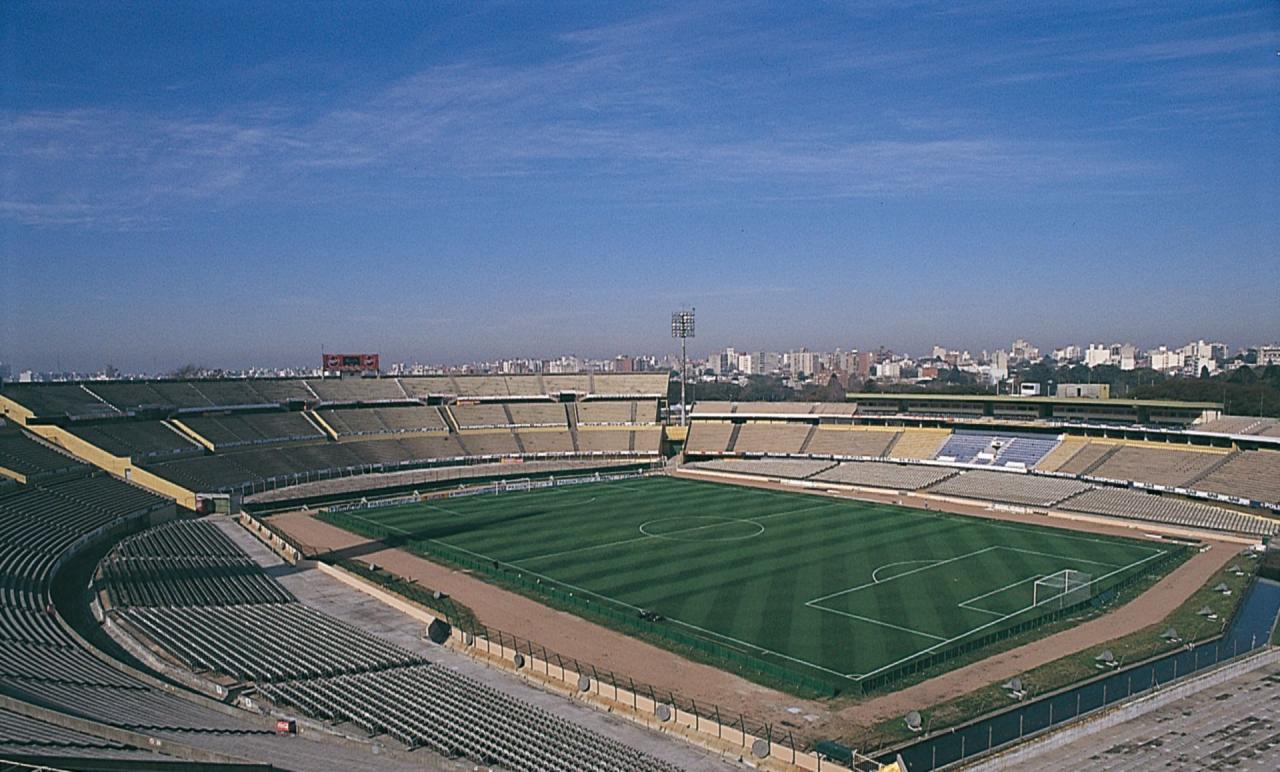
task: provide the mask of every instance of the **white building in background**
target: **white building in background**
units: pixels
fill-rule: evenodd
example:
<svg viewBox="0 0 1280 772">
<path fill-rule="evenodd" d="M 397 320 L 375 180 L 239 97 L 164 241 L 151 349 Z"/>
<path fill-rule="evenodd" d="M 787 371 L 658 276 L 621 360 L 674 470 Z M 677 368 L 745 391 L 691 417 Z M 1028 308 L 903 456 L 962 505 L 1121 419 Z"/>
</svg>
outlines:
<svg viewBox="0 0 1280 772">
<path fill-rule="evenodd" d="M 998 350 L 991 355 L 989 367 L 987 371 L 989 381 L 994 384 L 1004 380 L 1008 377 L 1011 358 L 1008 352 Z"/>
<path fill-rule="evenodd" d="M 876 375 L 877 379 L 896 380 L 901 378 L 901 373 L 902 363 L 899 361 L 887 361 L 875 365 Z"/>
<path fill-rule="evenodd" d="M 760 374 L 759 367 L 759 358 L 757 354 L 745 353 L 737 355 L 737 368 L 739 372 L 750 375 L 756 375 Z"/>
<path fill-rule="evenodd" d="M 1190 374 L 1198 374 L 1206 367 L 1211 374 L 1219 369 L 1220 364 L 1226 360 L 1228 353 L 1228 347 L 1221 343 L 1206 343 L 1203 339 L 1189 344 L 1179 349 L 1184 365 Z"/>
<path fill-rule="evenodd" d="M 1090 344 L 1084 354 L 1084 361 L 1087 366 L 1091 368 L 1110 363 L 1111 351 L 1110 347 L 1099 344 Z"/>
<path fill-rule="evenodd" d="M 1038 348 L 1020 338 L 1015 341 L 1011 347 L 1010 354 L 1012 361 L 1027 361 L 1034 362 L 1040 360 L 1040 353 Z"/>
<path fill-rule="evenodd" d="M 1183 357 L 1179 351 L 1171 350 L 1163 344 L 1156 349 L 1147 352 L 1151 369 L 1161 372 L 1171 372 L 1180 371 L 1183 366 Z"/>
<path fill-rule="evenodd" d="M 811 375 L 817 372 L 820 361 L 820 354 L 803 349 L 796 351 L 792 351 L 789 356 L 790 360 L 791 371 L 794 376 L 805 375 Z"/>
<path fill-rule="evenodd" d="M 1057 363 L 1062 364 L 1070 362 L 1079 361 L 1083 358 L 1083 353 L 1081 347 L 1074 345 L 1070 345 L 1060 348 L 1054 349 L 1052 356 Z"/>
<path fill-rule="evenodd" d="M 1131 370 L 1136 369 L 1138 362 L 1138 348 L 1132 344 L 1118 344 L 1108 346 L 1101 344 L 1089 344 L 1088 348 L 1084 353 L 1085 364 L 1091 368 L 1101 365 L 1115 366 L 1122 370 Z"/>
<path fill-rule="evenodd" d="M 1257 364 L 1263 366 L 1277 365 L 1280 366 L 1280 345 L 1274 345 L 1268 346 L 1259 346 L 1257 349 Z"/>
</svg>

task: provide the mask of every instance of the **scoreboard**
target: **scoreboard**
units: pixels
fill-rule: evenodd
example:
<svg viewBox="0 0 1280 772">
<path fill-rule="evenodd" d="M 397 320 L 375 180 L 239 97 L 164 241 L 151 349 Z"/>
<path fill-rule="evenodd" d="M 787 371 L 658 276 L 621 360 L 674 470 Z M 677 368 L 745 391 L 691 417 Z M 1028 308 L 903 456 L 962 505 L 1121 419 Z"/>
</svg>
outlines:
<svg viewBox="0 0 1280 772">
<path fill-rule="evenodd" d="M 362 372 L 379 371 L 379 354 L 323 354 L 323 370 L 328 371 L 351 372 Z"/>
</svg>

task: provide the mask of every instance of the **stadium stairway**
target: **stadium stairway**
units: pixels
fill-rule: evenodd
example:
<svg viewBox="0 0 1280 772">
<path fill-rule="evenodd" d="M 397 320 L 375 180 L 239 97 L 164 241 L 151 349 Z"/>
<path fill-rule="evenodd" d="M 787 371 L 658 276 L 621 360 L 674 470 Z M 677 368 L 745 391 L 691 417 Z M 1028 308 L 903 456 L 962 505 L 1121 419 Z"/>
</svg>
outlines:
<svg viewBox="0 0 1280 772">
<path fill-rule="evenodd" d="M 893 450 L 898 443 L 900 439 L 904 436 L 905 432 L 900 431 L 893 436 L 885 449 L 880 455 L 880 457 L 885 458 L 890 457 Z"/>
<path fill-rule="evenodd" d="M 192 439 L 211 452 L 215 451 L 215 447 L 214 443 L 200 435 L 180 420 L 175 418 L 170 420 L 172 425 L 176 428 L 184 435 Z"/>
<path fill-rule="evenodd" d="M 460 435 L 460 427 L 450 408 L 445 405 L 440 405 L 440 411 L 449 427 L 449 431 L 456 435 Z"/>
<path fill-rule="evenodd" d="M 817 424 L 812 425 L 799 450 L 799 454 L 806 454 L 810 445 L 816 435 L 818 428 Z"/>
<path fill-rule="evenodd" d="M 1217 461 L 1202 472 L 1196 475 L 1182 485 L 1181 487 L 1188 488 L 1194 488 L 1195 484 L 1212 474 L 1225 465 L 1240 455 L 1241 451 L 1234 448 L 1231 452 L 1224 455 Z"/>
<path fill-rule="evenodd" d="M 734 424 L 727 444 L 724 452 L 733 452 L 739 437 L 743 424 Z"/>
<path fill-rule="evenodd" d="M 1098 469 L 1108 461 L 1123 448 L 1126 447 L 1122 444 L 1115 444 L 1108 450 L 1087 467 L 1081 471 L 1080 475 L 1089 475 Z"/>
<path fill-rule="evenodd" d="M 321 417 L 318 412 L 308 411 L 305 414 L 317 428 L 321 430 L 329 439 L 338 440 L 338 432 Z"/>
<path fill-rule="evenodd" d="M 577 428 L 577 422 L 578 418 L 576 405 L 572 403 L 566 403 L 565 410 L 573 452 L 577 453 L 581 452 Z"/>
</svg>

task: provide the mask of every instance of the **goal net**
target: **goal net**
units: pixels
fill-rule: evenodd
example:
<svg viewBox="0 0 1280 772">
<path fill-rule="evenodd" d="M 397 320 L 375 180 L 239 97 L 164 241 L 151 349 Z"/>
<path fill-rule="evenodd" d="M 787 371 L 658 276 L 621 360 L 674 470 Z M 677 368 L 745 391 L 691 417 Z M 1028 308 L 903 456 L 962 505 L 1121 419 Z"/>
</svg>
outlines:
<svg viewBox="0 0 1280 772">
<path fill-rule="evenodd" d="M 1091 574 L 1069 569 L 1063 570 L 1036 580 L 1033 587 L 1034 596 L 1033 601 L 1034 606 L 1052 610 L 1063 609 L 1089 600 L 1092 596 L 1092 578 Z"/>
</svg>

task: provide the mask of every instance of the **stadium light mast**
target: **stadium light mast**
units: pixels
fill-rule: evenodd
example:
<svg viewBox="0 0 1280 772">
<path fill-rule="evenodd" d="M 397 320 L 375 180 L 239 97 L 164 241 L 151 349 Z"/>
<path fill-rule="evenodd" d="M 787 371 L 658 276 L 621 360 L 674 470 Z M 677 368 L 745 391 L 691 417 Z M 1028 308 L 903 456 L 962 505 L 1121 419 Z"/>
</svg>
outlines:
<svg viewBox="0 0 1280 772">
<path fill-rule="evenodd" d="M 686 346 L 687 339 L 695 337 L 694 333 L 695 327 L 695 308 L 687 311 L 680 311 L 672 313 L 672 337 L 681 340 L 681 368 L 680 372 L 681 388 L 681 426 L 685 426 L 687 419 L 686 386 L 686 371 L 687 367 Z"/>
</svg>

